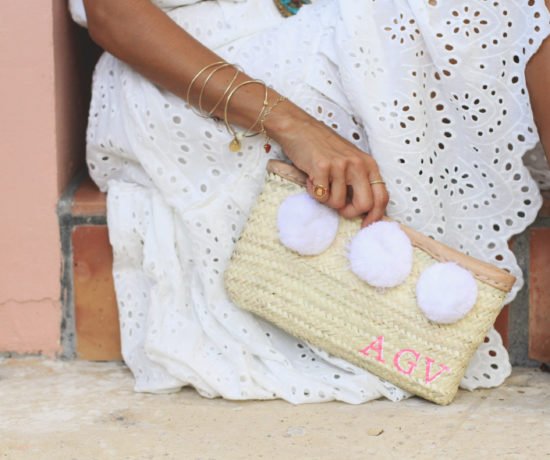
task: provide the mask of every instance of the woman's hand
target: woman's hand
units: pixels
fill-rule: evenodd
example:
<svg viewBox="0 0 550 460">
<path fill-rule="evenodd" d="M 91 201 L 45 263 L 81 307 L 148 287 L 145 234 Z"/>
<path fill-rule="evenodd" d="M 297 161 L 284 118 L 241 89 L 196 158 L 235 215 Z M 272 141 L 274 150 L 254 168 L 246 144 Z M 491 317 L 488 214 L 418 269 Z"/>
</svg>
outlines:
<svg viewBox="0 0 550 460">
<path fill-rule="evenodd" d="M 328 206 L 337 210 L 343 217 L 352 218 L 364 215 L 363 227 L 382 218 L 389 200 L 389 196 L 375 160 L 348 141 L 339 136 L 335 131 L 303 112 L 294 110 L 288 104 L 284 110 L 274 111 L 266 125 L 271 137 L 281 145 L 285 153 L 297 168 L 305 172 L 308 176 L 307 188 L 311 195 Z M 315 184 L 326 188 L 327 192 L 321 197 L 314 192 Z"/>
</svg>

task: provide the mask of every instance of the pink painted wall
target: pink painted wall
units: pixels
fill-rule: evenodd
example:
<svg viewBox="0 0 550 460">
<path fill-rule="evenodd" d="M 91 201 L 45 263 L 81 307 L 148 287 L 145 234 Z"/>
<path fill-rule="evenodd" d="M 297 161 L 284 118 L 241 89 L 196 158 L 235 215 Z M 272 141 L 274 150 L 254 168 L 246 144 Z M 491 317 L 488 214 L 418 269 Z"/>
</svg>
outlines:
<svg viewBox="0 0 550 460">
<path fill-rule="evenodd" d="M 2 161 L 0 171 L 0 207 L 2 218 L 0 231 L 0 351 L 54 354 L 60 350 L 60 326 L 61 320 L 60 287 L 61 258 L 59 230 L 56 212 L 56 202 L 71 176 L 82 161 L 83 128 L 85 111 L 78 76 L 81 71 L 76 65 L 75 56 L 78 52 L 74 39 L 79 33 L 71 23 L 66 8 L 65 0 L 8 0 L 0 2 L 0 157 Z"/>
</svg>

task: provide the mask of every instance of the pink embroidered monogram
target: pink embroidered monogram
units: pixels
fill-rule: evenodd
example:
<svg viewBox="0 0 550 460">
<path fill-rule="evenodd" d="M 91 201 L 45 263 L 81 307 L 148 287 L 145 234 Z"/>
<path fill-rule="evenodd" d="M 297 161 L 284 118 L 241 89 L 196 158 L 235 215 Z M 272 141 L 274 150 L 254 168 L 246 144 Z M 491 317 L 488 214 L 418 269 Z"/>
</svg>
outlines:
<svg viewBox="0 0 550 460">
<path fill-rule="evenodd" d="M 383 358 L 383 350 L 384 338 L 383 336 L 379 336 L 379 337 L 366 347 L 359 352 L 363 353 L 367 357 L 370 350 L 377 351 L 377 355 L 376 360 L 382 363 L 386 363 L 385 362 Z"/>
<path fill-rule="evenodd" d="M 411 375 L 415 369 L 418 363 L 420 357 L 420 353 L 416 352 L 415 350 L 409 349 L 402 349 L 396 353 L 393 362 L 396 369 L 400 372 L 405 375 Z M 415 357 L 415 361 L 408 361 L 409 369 L 405 369 L 401 366 L 400 361 L 401 356 L 406 353 L 411 353 Z"/>
<path fill-rule="evenodd" d="M 417 368 L 421 357 L 421 353 L 413 349 L 405 348 L 396 352 L 393 359 L 393 365 L 397 371 L 404 375 L 411 376 Z M 374 359 L 380 363 L 385 364 L 386 362 L 383 357 L 384 351 L 384 336 L 379 336 L 367 346 L 358 351 L 368 357 Z M 439 370 L 432 374 L 432 367 L 436 361 L 428 356 L 424 356 L 425 366 L 425 371 L 423 376 L 425 384 L 431 384 L 446 372 L 450 372 L 450 368 L 442 363 L 438 364 Z M 408 367 L 403 367 L 403 362 L 406 357 L 411 358 L 406 364 Z M 373 355 L 368 354 L 373 351 Z"/>
</svg>

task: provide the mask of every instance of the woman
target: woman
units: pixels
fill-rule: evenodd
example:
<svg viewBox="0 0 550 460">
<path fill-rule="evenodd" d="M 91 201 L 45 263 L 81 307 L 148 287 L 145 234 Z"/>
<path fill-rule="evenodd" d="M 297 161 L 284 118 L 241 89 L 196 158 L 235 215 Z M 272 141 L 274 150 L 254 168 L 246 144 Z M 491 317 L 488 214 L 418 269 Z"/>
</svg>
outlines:
<svg viewBox="0 0 550 460">
<path fill-rule="evenodd" d="M 108 193 L 108 223 L 115 257 L 114 272 L 121 321 L 123 354 L 136 379 L 136 391 L 165 392 L 192 385 L 204 396 L 237 399 L 283 398 L 294 403 L 336 400 L 359 403 L 383 396 L 397 401 L 408 394 L 356 367 L 311 348 L 230 303 L 223 288 L 223 272 L 249 210 L 261 188 L 268 158 L 287 158 L 309 175 L 308 192 L 346 217 L 364 216 L 364 226 L 381 218 L 385 211 L 392 217 L 464 251 L 507 268 L 522 278 L 506 240 L 533 220 L 541 201 L 537 188 L 521 161 L 522 154 L 537 142 L 524 76 L 525 65 L 550 31 L 548 12 L 541 1 L 474 2 L 398 1 L 316 0 L 287 20 L 280 14 L 307 2 L 235 0 L 84 0 L 90 34 L 108 53 L 101 58 L 95 73 L 87 143 L 88 164 L 94 181 Z M 462 384 L 465 388 L 499 385 L 511 369 L 497 332 L 491 331 L 488 342 L 478 351 Z M 543 134 L 550 132 L 549 99 L 541 90 L 544 75 L 550 75 L 547 50 L 541 50 L 537 69 L 529 83 L 539 98 L 534 106 Z M 240 84 L 259 78 L 272 86 L 268 91 L 262 84 Z M 230 152 L 230 143 L 241 143 L 238 154 Z M 263 135 L 249 138 L 236 135 L 237 131 Z M 241 74 L 224 62 L 241 65 Z"/>
</svg>

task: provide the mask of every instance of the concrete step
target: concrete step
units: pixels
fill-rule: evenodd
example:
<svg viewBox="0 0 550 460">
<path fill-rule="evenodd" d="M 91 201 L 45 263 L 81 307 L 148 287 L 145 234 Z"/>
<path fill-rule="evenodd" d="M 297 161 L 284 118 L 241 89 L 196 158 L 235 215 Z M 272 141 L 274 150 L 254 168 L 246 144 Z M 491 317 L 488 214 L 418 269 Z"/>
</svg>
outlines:
<svg viewBox="0 0 550 460">
<path fill-rule="evenodd" d="M 132 392 L 133 380 L 128 369 L 119 363 L 95 363 L 84 361 L 56 361 L 33 359 L 7 359 L 0 367 L 0 458 L 12 460 L 120 460 L 124 459 L 183 460 L 286 460 L 309 459 L 321 460 L 408 459 L 550 459 L 550 374 L 534 369 L 516 368 L 505 384 L 494 390 L 460 391 L 452 405 L 443 407 L 415 398 L 397 403 L 381 400 L 356 406 L 337 402 L 296 406 L 282 401 L 234 401 L 203 398 L 190 388 L 171 394 L 155 395 Z"/>
</svg>

